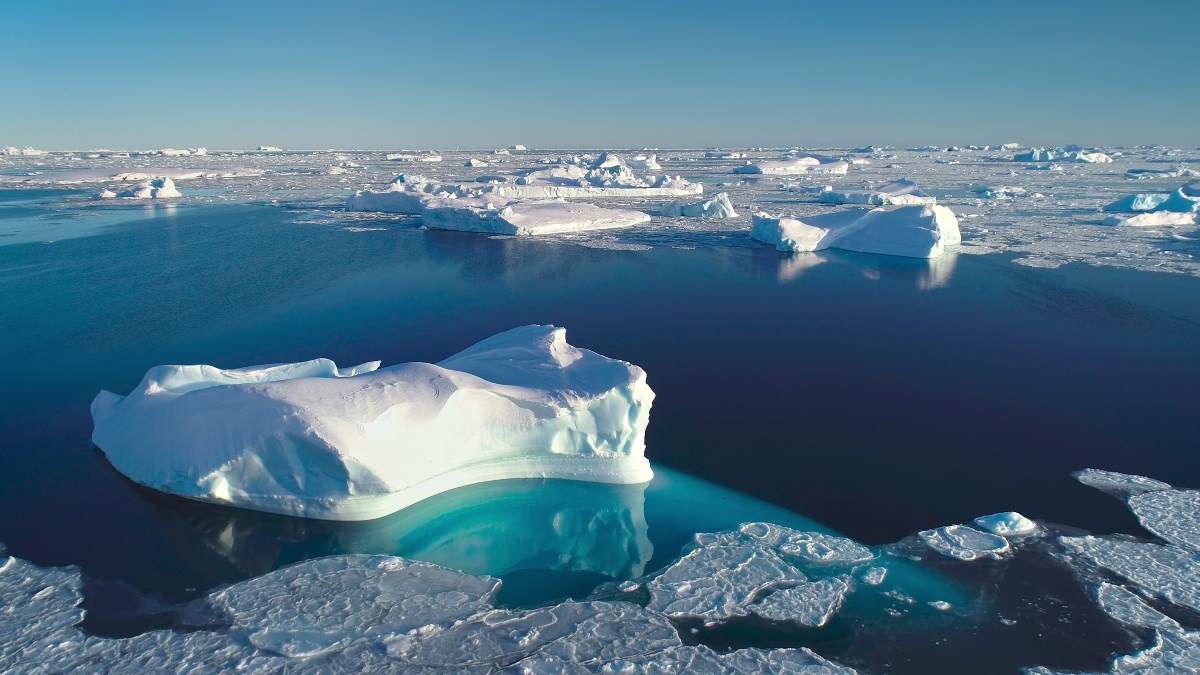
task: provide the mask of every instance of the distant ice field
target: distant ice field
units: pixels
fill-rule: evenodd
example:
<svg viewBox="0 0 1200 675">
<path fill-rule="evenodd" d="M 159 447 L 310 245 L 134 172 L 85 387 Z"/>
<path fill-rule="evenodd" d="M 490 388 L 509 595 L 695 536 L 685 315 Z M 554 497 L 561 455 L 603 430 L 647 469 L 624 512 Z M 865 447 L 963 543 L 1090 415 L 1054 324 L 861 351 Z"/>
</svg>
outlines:
<svg viewBox="0 0 1200 675">
<path fill-rule="evenodd" d="M 647 163 L 633 158 L 655 156 L 658 168 L 644 173 L 679 176 L 704 185 L 705 195 L 727 192 L 738 217 L 719 219 L 659 215 L 672 200 L 610 197 L 588 200 L 609 207 L 640 210 L 653 216 L 648 222 L 616 230 L 544 235 L 556 240 L 596 248 L 644 250 L 655 247 L 758 247 L 748 236 L 752 214 L 763 210 L 774 216 L 811 216 L 847 208 L 824 203 L 822 193 L 867 193 L 905 177 L 957 214 L 962 234 L 961 254 L 1012 252 L 1016 263 L 1036 267 L 1056 267 L 1072 262 L 1200 276 L 1200 229 L 1187 224 L 1140 227 L 1106 225 L 1103 207 L 1132 194 L 1169 193 L 1200 176 L 1200 149 L 1149 147 L 1098 149 L 1113 162 L 1013 160 L 1029 151 L 991 147 L 985 150 L 845 148 L 681 150 L 617 150 L 638 167 Z M 496 154 L 489 150 L 442 151 L 436 154 L 363 151 L 215 153 L 198 156 L 89 156 L 92 152 L 0 157 L 0 189 L 69 188 L 79 192 L 39 201 L 61 218 L 78 216 L 82 224 L 103 222 L 92 217 L 142 206 L 97 199 L 102 190 L 122 191 L 151 176 L 170 176 L 183 196 L 173 201 L 179 205 L 246 202 L 271 203 L 301 211 L 304 219 L 350 228 L 392 227 L 397 219 L 419 227 L 420 219 L 344 211 L 345 199 L 359 189 L 381 189 L 398 174 L 418 174 L 439 183 L 473 183 L 588 155 L 599 156 L 603 150 L 533 150 Z M 775 161 L 799 153 L 850 163 L 846 174 L 799 174 L 773 175 L 734 173 L 747 163 Z M 44 219 L 7 217 L 0 220 L 0 244 L 59 239 L 86 233 L 90 228 L 48 227 Z"/>
</svg>

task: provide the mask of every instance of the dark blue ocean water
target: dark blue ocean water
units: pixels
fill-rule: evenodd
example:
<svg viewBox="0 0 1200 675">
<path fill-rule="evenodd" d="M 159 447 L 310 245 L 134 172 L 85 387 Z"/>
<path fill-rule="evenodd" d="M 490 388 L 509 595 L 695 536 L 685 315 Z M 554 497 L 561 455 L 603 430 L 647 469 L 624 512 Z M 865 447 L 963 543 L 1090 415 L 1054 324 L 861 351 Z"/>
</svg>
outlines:
<svg viewBox="0 0 1200 675">
<path fill-rule="evenodd" d="M 759 519 L 811 527 L 820 524 L 869 544 L 889 543 L 919 530 L 1005 509 L 1098 532 L 1143 533 L 1120 503 L 1072 481 L 1070 471 L 1087 466 L 1144 474 L 1185 486 L 1200 486 L 1200 279 L 1079 266 L 1051 270 L 1020 267 L 1002 256 L 956 256 L 936 263 L 849 253 L 789 258 L 767 248 L 612 251 L 548 242 L 418 230 L 400 221 L 371 222 L 379 231 L 350 232 L 338 225 L 302 223 L 285 207 L 242 205 L 188 207 L 107 219 L 82 237 L 0 245 L 0 357 L 9 381 L 0 398 L 0 537 L 11 553 L 45 565 L 79 564 L 89 579 L 93 629 L 116 634 L 143 629 L 156 608 L 306 557 L 352 550 L 409 555 L 504 577 L 507 603 L 525 604 L 585 593 L 596 584 L 653 570 L 674 558 L 691 533 Z M 640 364 L 657 394 L 646 444 L 662 478 L 645 490 L 520 481 L 453 492 L 374 524 L 338 525 L 242 513 L 151 494 L 117 476 L 90 442 L 89 402 L 100 388 L 126 393 L 156 363 L 208 363 L 228 367 L 330 356 L 340 363 L 437 361 L 497 331 L 532 322 L 565 325 L 571 343 Z M 1100 668 L 1117 631 L 1079 632 L 1079 623 L 1056 645 L 1040 646 L 1038 630 L 1026 635 L 1019 658 L 994 662 L 1000 670 L 1023 663 Z M 838 627 L 804 643 L 921 672 L 929 626 L 868 648 Z M 1083 589 L 1059 572 L 1028 570 L 1038 585 L 1013 572 L 1013 597 L 1043 593 L 1048 583 L 1087 606 Z M 977 627 L 964 634 L 939 634 L 968 665 L 993 635 Z M 547 527 L 562 512 L 579 515 L 576 527 Z M 763 634 L 730 637 L 730 644 L 783 639 Z M 1072 652 L 1071 638 L 1095 646 L 1095 653 Z M 611 526 L 588 526 L 588 514 L 601 514 Z"/>
</svg>

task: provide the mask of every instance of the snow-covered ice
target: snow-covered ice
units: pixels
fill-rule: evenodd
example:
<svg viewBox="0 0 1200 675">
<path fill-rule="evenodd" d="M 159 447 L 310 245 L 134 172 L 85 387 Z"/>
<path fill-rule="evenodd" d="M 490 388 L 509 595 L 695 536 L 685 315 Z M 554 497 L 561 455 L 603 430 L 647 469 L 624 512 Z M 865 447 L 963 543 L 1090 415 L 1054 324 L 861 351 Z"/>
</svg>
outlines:
<svg viewBox="0 0 1200 675">
<path fill-rule="evenodd" d="M 981 529 L 996 535 L 1007 537 L 1019 537 L 1034 533 L 1039 529 L 1036 523 L 1017 512 L 1003 512 L 985 516 L 981 516 L 974 519 L 974 524 Z"/>
<path fill-rule="evenodd" d="M 981 531 L 965 525 L 951 525 L 943 527 L 919 532 L 919 536 L 926 545 L 943 555 L 965 561 L 992 558 L 997 558 L 1009 551 L 1009 543 L 1003 536 Z"/>
<path fill-rule="evenodd" d="M 851 251 L 922 258 L 935 258 L 944 253 L 946 246 L 961 243 L 957 218 L 948 208 L 936 205 L 926 205 L 880 207 L 873 209 L 849 209 L 803 218 L 774 217 L 761 213 L 753 214 L 751 237 L 774 246 L 780 251 L 803 252 L 834 248 Z"/>
<path fill-rule="evenodd" d="M 100 193 L 100 197 L 104 199 L 118 198 L 123 199 L 160 199 L 181 197 L 182 195 L 176 188 L 171 178 L 161 177 L 143 181 L 128 189 L 119 191 L 105 190 Z"/>
<path fill-rule="evenodd" d="M 1102 224 L 1127 227 L 1168 227 L 1193 226 L 1197 224 L 1196 214 L 1183 212 L 1161 211 L 1149 211 L 1130 216 L 1110 216 L 1102 220 Z"/>
<path fill-rule="evenodd" d="M 92 404 L 93 440 L 117 469 L 141 485 L 184 497 L 276 513 L 334 520 L 365 520 L 385 515 L 437 493 L 477 482 L 520 477 L 553 477 L 616 483 L 641 483 L 652 477 L 643 439 L 653 396 L 642 368 L 569 345 L 563 328 L 526 325 L 495 335 L 437 364 L 407 363 L 381 368 L 378 361 L 341 369 L 329 360 L 225 370 L 206 365 L 154 367 L 128 397 L 101 391 Z"/>
<path fill-rule="evenodd" d="M 738 215 L 729 199 L 728 193 L 721 192 L 714 195 L 708 199 L 694 202 L 681 200 L 673 202 L 665 206 L 659 211 L 662 216 L 711 218 L 737 218 Z"/>
<path fill-rule="evenodd" d="M 819 196 L 820 202 L 835 204 L 855 204 L 881 206 L 892 205 L 929 205 L 936 204 L 936 199 L 923 191 L 911 180 L 902 178 L 875 189 L 860 191 L 823 191 Z"/>
<path fill-rule="evenodd" d="M 749 162 L 734 169 L 734 174 L 791 175 L 846 175 L 850 164 L 841 160 L 833 160 L 824 162 L 819 158 L 811 156 L 804 156 L 791 159 Z"/>
<path fill-rule="evenodd" d="M 648 222 L 651 217 L 642 212 L 625 209 L 602 208 L 591 204 L 568 202 L 564 200 L 541 200 L 525 201 L 488 194 L 475 197 L 436 199 L 426 203 L 423 213 L 423 223 L 427 228 L 515 235 L 532 235 L 577 232 L 628 227 Z"/>
</svg>

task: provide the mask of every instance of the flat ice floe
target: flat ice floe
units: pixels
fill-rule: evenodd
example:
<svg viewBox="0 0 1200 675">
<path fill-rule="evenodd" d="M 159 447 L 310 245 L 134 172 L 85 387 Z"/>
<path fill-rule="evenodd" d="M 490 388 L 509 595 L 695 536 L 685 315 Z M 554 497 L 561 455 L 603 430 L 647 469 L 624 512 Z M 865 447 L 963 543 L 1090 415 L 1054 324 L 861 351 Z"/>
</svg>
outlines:
<svg viewBox="0 0 1200 675">
<path fill-rule="evenodd" d="M 193 605 L 194 624 L 181 631 L 159 629 L 130 638 L 105 638 L 87 635 L 77 626 L 82 619 L 82 577 L 74 568 L 42 568 L 5 555 L 0 546 L 0 600 L 7 610 L 0 614 L 0 670 L 60 672 L 245 672 L 249 673 L 438 672 L 638 672 L 795 673 L 817 675 L 851 675 L 855 672 L 805 649 L 743 649 L 720 653 L 702 645 L 685 645 L 675 627 L 662 615 L 630 602 L 568 602 L 531 609 L 496 609 L 493 603 L 501 582 L 491 577 L 470 575 L 429 564 L 387 556 L 347 555 L 309 560 L 214 592 Z"/>
<path fill-rule="evenodd" d="M 439 199 L 426 203 L 423 213 L 423 222 L 426 228 L 514 235 L 533 235 L 576 232 L 627 227 L 647 222 L 651 217 L 643 212 L 625 209 L 602 208 L 588 203 L 573 203 L 560 200 L 524 201 L 488 194 L 475 197 Z"/>
<path fill-rule="evenodd" d="M 881 206 L 892 205 L 931 205 L 936 203 L 936 199 L 923 191 L 912 181 L 907 179 L 900 179 L 873 190 L 855 191 L 825 191 L 820 194 L 819 199 L 823 203 L 842 204 L 855 204 Z"/>
<path fill-rule="evenodd" d="M 1109 216 L 1103 220 L 1101 224 L 1127 227 L 1168 227 L 1193 226 L 1197 224 L 1196 214 L 1165 211 L 1147 211 L 1136 215 L 1128 216 Z"/>
<path fill-rule="evenodd" d="M 943 555 L 965 561 L 971 561 L 987 558 L 997 558 L 1009 551 L 1009 543 L 1003 536 L 981 531 L 965 525 L 952 525 L 920 532 L 919 537 L 932 549 Z"/>
<path fill-rule="evenodd" d="M 525 326 L 497 334 L 437 364 L 409 363 L 380 368 L 378 361 L 341 369 L 328 359 L 228 370 L 205 365 L 154 367 L 128 397 L 101 391 L 93 403 L 94 441 L 114 467 L 139 484 L 187 498 L 288 515 L 337 520 L 364 520 L 379 517 L 446 490 L 484 481 L 528 477 L 561 478 L 613 483 L 642 483 L 653 475 L 644 454 L 644 435 L 653 394 L 640 367 L 568 345 L 564 329 L 547 326 Z"/>
<path fill-rule="evenodd" d="M 883 206 L 875 209 L 849 209 L 803 218 L 773 217 L 763 213 L 753 214 L 751 236 L 755 239 L 774 246 L 781 251 L 797 252 L 816 251 L 831 248 L 860 252 L 922 258 L 936 258 L 944 252 L 946 246 L 961 243 L 957 218 L 948 208 L 936 205 L 926 206 Z"/>
<path fill-rule="evenodd" d="M 796 158 L 779 160 L 766 160 L 747 163 L 734 169 L 734 174 L 791 175 L 845 175 L 849 168 L 849 163 L 841 160 L 822 161 L 819 157 L 805 156 Z"/>
<path fill-rule="evenodd" d="M 695 534 L 693 549 L 646 584 L 650 597 L 647 608 L 677 619 L 696 619 L 712 624 L 752 615 L 765 619 L 813 627 L 823 626 L 838 610 L 851 589 L 849 571 L 874 559 L 869 549 L 849 539 L 821 533 L 800 531 L 769 523 L 745 523 L 737 531 Z M 801 566 L 825 575 L 818 579 L 810 579 Z"/>
</svg>

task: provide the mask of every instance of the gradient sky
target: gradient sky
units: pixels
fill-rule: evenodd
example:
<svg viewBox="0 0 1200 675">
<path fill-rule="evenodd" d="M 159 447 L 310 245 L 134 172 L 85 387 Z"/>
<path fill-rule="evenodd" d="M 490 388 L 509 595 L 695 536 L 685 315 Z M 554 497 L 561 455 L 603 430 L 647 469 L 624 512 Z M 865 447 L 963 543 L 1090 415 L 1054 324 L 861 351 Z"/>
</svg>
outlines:
<svg viewBox="0 0 1200 675">
<path fill-rule="evenodd" d="M 361 2 L 173 1 L 71 2 L 4 0 L 0 7 L 0 142 L 53 149 L 182 147 L 239 148 L 268 144 L 294 148 L 479 148 L 521 143 L 543 147 L 589 147 L 1023 143 L 1036 144 L 1200 144 L 1200 0 L 1118 1 L 689 2 Z"/>
</svg>

